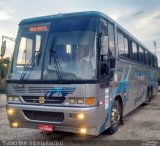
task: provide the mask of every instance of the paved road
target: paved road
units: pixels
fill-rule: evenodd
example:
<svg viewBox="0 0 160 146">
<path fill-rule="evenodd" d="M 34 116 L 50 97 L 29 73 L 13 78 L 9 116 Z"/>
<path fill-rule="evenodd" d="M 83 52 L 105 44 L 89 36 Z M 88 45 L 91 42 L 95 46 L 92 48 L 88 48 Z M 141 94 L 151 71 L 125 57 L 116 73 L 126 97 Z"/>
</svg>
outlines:
<svg viewBox="0 0 160 146">
<path fill-rule="evenodd" d="M 0 96 L 0 140 L 53 140 L 79 140 L 82 142 L 86 140 L 89 141 L 93 141 L 98 144 L 100 141 L 107 140 L 105 141 L 112 140 L 141 140 L 139 141 L 146 140 L 151 140 L 155 145 L 155 141 L 160 140 L 160 93 L 156 93 L 158 95 L 154 96 L 153 100 L 149 105 L 141 106 L 135 110 L 126 117 L 125 116 L 124 123 L 125 125 L 121 126 L 116 134 L 110 136 L 105 133 L 101 134 L 101 135 L 96 137 L 88 136 L 82 136 L 75 134 L 70 133 L 58 132 L 49 135 L 42 133 L 41 134 L 38 130 L 24 129 L 11 129 L 9 126 L 8 120 L 6 115 L 5 106 L 5 96 L 3 95 Z M 70 143 L 73 144 L 73 142 Z M 93 143 L 90 144 L 93 145 Z"/>
</svg>

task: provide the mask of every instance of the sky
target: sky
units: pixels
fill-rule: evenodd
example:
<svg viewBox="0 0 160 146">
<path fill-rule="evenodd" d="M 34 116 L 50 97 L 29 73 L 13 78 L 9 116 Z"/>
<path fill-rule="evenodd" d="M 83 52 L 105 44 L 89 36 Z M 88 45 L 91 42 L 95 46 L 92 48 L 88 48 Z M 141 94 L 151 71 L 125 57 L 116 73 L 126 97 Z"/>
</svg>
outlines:
<svg viewBox="0 0 160 146">
<path fill-rule="evenodd" d="M 157 47 L 157 55 L 160 58 L 160 4 L 160 0 L 79 0 L 81 1 L 75 0 L 0 0 L 0 44 L 2 35 L 6 35 L 11 37 L 16 38 L 17 33 L 18 29 L 18 25 L 21 20 L 25 18 L 29 18 L 33 17 L 49 15 L 61 13 L 75 12 L 84 11 L 99 11 L 104 13 L 110 17 L 118 23 L 124 28 L 128 31 L 140 41 L 149 49 L 153 52 L 155 52 L 153 42 L 156 41 Z M 14 43 L 10 41 L 7 41 L 7 45 L 9 48 L 7 54 L 11 54 L 14 47 Z M 160 65 L 160 59 L 159 60 Z"/>
</svg>

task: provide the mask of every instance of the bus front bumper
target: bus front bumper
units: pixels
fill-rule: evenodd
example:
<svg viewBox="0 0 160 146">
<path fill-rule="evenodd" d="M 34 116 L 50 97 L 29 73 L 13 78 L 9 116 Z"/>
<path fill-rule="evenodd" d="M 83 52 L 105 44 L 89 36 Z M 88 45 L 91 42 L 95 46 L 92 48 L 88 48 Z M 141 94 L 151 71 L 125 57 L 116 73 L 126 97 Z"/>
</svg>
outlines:
<svg viewBox="0 0 160 146">
<path fill-rule="evenodd" d="M 38 126 L 41 124 L 49 125 L 53 125 L 55 131 L 64 131 L 69 132 L 86 134 L 91 135 L 98 135 L 99 133 L 98 126 L 97 128 L 98 122 L 97 123 L 98 111 L 96 107 L 97 106 L 91 107 L 64 107 L 42 106 L 28 105 L 10 104 L 6 104 L 6 109 L 11 128 L 31 128 L 38 129 Z M 60 117 L 59 121 L 53 117 L 51 117 L 52 115 L 52 111 L 58 118 L 59 113 L 61 114 Z M 50 114 L 51 115 L 47 116 L 46 116 L 49 112 Z"/>
</svg>

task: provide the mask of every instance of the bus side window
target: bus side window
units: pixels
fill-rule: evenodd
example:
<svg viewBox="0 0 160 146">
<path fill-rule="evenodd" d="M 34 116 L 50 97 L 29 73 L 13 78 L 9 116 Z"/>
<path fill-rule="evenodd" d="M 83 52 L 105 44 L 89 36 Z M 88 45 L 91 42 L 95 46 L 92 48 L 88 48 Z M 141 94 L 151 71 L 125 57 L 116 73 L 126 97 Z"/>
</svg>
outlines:
<svg viewBox="0 0 160 146">
<path fill-rule="evenodd" d="M 125 52 L 125 57 L 128 58 L 129 58 L 129 47 L 128 40 L 125 36 L 124 38 L 124 42 Z"/>
<path fill-rule="evenodd" d="M 152 62 L 151 55 L 149 52 L 149 66 L 152 66 Z"/>
<path fill-rule="evenodd" d="M 156 57 L 154 57 L 154 67 L 157 68 L 158 68 L 158 61 Z"/>
<path fill-rule="evenodd" d="M 120 56 L 122 57 L 129 58 L 129 50 L 128 43 L 128 39 L 122 35 L 122 34 L 118 32 L 118 51 Z"/>
<path fill-rule="evenodd" d="M 151 55 L 151 66 L 154 67 L 154 57 L 155 56 Z"/>
<path fill-rule="evenodd" d="M 145 65 L 149 65 L 149 52 L 147 51 L 145 51 Z"/>
<path fill-rule="evenodd" d="M 157 61 L 155 56 L 152 56 L 152 65 L 155 69 L 157 66 Z"/>
<path fill-rule="evenodd" d="M 138 61 L 138 49 L 136 43 L 132 42 L 132 52 L 131 59 L 135 61 Z"/>
<path fill-rule="evenodd" d="M 115 41 L 114 30 L 114 26 L 110 23 L 108 23 L 108 28 L 109 42 L 109 48 L 111 52 L 113 58 L 114 56 L 115 58 Z"/>
<path fill-rule="evenodd" d="M 145 56 L 144 51 L 140 46 L 139 49 L 139 61 L 140 63 L 144 63 L 144 54 Z"/>
</svg>

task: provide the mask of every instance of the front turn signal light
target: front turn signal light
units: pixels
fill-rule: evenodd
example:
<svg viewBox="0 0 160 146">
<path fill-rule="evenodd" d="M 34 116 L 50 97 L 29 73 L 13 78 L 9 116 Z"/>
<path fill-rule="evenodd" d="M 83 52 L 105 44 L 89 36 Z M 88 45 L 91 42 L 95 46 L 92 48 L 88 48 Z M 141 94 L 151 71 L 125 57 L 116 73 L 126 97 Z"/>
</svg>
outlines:
<svg viewBox="0 0 160 146">
<path fill-rule="evenodd" d="M 88 97 L 90 98 L 86 98 L 86 105 L 87 105 L 91 106 L 95 104 L 95 98 L 93 97 Z"/>
</svg>

